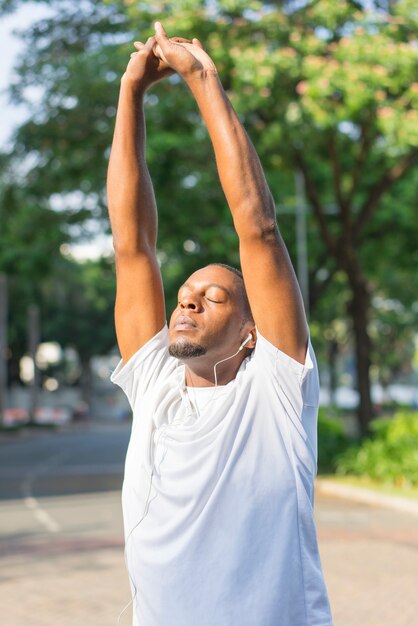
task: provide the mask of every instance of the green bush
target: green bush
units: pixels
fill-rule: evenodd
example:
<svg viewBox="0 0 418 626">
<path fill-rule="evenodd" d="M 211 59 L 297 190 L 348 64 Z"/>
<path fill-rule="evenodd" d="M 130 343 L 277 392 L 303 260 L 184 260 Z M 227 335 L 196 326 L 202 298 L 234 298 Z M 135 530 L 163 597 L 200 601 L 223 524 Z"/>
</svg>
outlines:
<svg viewBox="0 0 418 626">
<path fill-rule="evenodd" d="M 325 409 L 320 407 L 318 417 L 318 470 L 323 473 L 328 472 L 333 472 L 336 470 L 338 458 L 349 447 L 349 442 L 344 432 L 342 420 L 332 416 L 329 409 Z"/>
<path fill-rule="evenodd" d="M 344 475 L 350 474 L 367 476 L 376 480 L 400 486 L 418 484 L 418 412 L 402 410 L 396 413 L 395 417 L 375 420 L 371 425 L 372 433 L 371 437 L 364 440 L 359 445 L 348 450 L 339 457 L 336 464 L 337 474 Z"/>
</svg>

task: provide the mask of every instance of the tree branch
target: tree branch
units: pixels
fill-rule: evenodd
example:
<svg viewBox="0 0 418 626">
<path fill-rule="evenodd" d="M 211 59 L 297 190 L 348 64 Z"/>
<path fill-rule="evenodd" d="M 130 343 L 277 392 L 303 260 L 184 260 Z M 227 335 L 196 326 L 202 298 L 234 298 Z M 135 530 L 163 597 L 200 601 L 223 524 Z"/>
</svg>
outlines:
<svg viewBox="0 0 418 626">
<path fill-rule="evenodd" d="M 357 220 L 355 226 L 355 235 L 357 238 L 366 224 L 372 216 L 383 194 L 389 190 L 391 186 L 407 172 L 418 159 L 418 149 L 414 149 L 397 163 L 385 172 L 383 176 L 375 184 L 370 191 L 362 206 Z"/>
<path fill-rule="evenodd" d="M 367 134 L 367 124 L 363 124 L 361 127 L 361 135 L 359 151 L 352 173 L 352 181 L 351 188 L 346 198 L 347 205 L 351 208 L 359 183 L 363 165 L 366 159 L 372 142 L 373 136 L 371 132 Z"/>
<path fill-rule="evenodd" d="M 315 185 L 311 177 L 306 164 L 299 150 L 295 150 L 294 155 L 295 160 L 304 177 L 306 193 L 319 226 L 322 237 L 331 255 L 337 258 L 337 248 L 335 239 L 332 236 L 329 230 L 321 203 L 319 199 Z"/>
<path fill-rule="evenodd" d="M 331 131 L 329 138 L 329 149 L 331 164 L 333 179 L 335 197 L 340 208 L 340 211 L 343 218 L 347 218 L 347 207 L 342 193 L 341 182 L 341 166 L 339 158 L 338 151 L 336 143 L 336 138 L 335 131 Z"/>
</svg>

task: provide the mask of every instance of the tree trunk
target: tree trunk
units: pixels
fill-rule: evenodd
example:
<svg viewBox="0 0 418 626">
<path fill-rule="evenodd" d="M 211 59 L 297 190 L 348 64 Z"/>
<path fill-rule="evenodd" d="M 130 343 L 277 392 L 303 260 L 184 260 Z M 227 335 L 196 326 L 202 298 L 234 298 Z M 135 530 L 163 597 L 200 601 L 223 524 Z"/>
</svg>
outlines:
<svg viewBox="0 0 418 626">
<path fill-rule="evenodd" d="M 368 318 L 370 302 L 370 296 L 368 286 L 357 267 L 357 271 L 351 267 L 348 277 L 352 291 L 352 298 L 349 304 L 349 312 L 352 319 L 356 361 L 357 387 L 359 393 L 358 422 L 361 435 L 364 436 L 368 434 L 369 430 L 369 424 L 373 417 L 373 411 L 370 387 L 371 341 L 368 332 Z"/>
</svg>

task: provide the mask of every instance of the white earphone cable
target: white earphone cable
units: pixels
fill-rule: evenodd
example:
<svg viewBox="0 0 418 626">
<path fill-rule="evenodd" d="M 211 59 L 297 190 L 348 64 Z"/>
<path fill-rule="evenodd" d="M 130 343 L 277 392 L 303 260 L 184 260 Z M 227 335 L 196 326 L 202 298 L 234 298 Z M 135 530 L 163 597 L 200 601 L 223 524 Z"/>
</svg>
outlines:
<svg viewBox="0 0 418 626">
<path fill-rule="evenodd" d="M 245 346 L 252 338 L 252 334 L 250 332 L 244 341 L 243 341 L 237 351 L 232 355 L 228 357 L 217 362 L 214 366 L 214 376 L 215 388 L 218 385 L 216 369 L 218 365 L 222 363 L 235 357 Z"/>
</svg>

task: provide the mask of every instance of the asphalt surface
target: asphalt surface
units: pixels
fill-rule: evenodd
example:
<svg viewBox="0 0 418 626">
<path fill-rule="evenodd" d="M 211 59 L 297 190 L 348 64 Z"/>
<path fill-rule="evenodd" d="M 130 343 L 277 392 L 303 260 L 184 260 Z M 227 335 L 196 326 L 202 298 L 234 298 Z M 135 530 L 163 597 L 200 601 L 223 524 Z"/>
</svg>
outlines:
<svg viewBox="0 0 418 626">
<path fill-rule="evenodd" d="M 43 497 L 48 496 L 107 491 L 121 488 L 124 459 L 129 439 L 130 423 L 114 424 L 85 424 L 81 423 L 55 429 L 36 427 L 15 433 L 4 434 L 0 436 L 0 500 L 13 499 L 30 496 Z"/>
<path fill-rule="evenodd" d="M 6 626 L 117 626 L 119 614 L 130 598 L 124 560 L 120 492 L 124 456 L 129 436 L 129 424 L 81 426 L 60 432 L 31 432 L 16 436 L 0 437 L 0 572 L 1 624 Z M 418 621 L 418 517 L 386 508 L 373 507 L 324 496 L 317 492 L 315 509 L 322 562 L 336 626 L 414 626 Z M 122 616 L 120 626 L 131 624 L 129 608 Z"/>
</svg>

